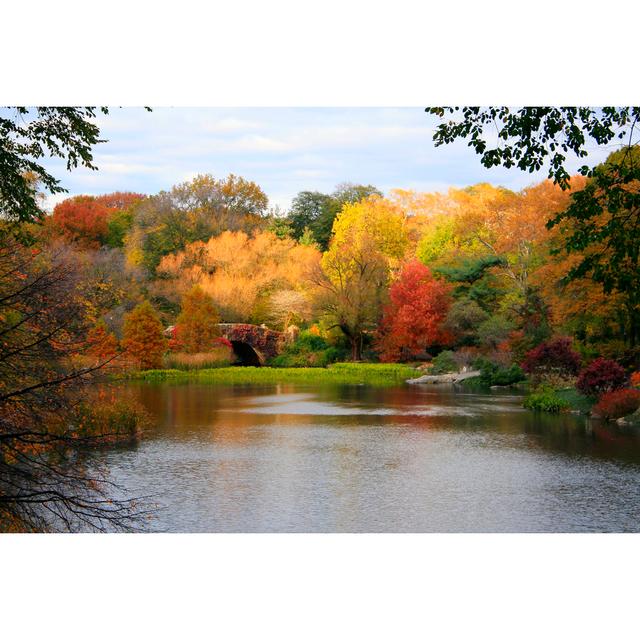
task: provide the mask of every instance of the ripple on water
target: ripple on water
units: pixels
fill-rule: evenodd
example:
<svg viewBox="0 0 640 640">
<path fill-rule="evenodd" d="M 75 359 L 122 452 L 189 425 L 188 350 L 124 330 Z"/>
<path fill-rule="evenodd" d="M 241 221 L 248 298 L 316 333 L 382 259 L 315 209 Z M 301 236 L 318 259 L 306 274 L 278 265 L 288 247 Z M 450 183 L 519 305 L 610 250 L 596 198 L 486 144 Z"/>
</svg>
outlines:
<svg viewBox="0 0 640 640">
<path fill-rule="evenodd" d="M 153 495 L 162 508 L 149 528 L 170 531 L 443 531 L 640 531 L 640 448 L 637 441 L 611 431 L 601 435 L 584 429 L 584 419 L 574 416 L 542 416 L 521 410 L 519 396 L 470 394 L 409 388 L 324 388 L 314 391 L 286 388 L 283 393 L 198 385 L 182 386 L 163 385 L 132 388 L 155 418 L 158 428 L 136 447 L 99 453 L 107 462 L 112 478 L 133 495 Z"/>
</svg>

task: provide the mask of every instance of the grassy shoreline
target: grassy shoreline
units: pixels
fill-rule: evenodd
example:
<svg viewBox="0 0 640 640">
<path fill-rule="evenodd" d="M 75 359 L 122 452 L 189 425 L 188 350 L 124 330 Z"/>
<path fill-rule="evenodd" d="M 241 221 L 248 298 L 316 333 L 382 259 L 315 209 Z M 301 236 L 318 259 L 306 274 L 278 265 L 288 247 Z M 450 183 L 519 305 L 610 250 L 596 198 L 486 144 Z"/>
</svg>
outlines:
<svg viewBox="0 0 640 640">
<path fill-rule="evenodd" d="M 120 377 L 120 379 L 140 380 L 152 382 L 197 382 L 207 384 L 236 385 L 252 385 L 285 383 L 316 384 L 366 384 L 378 386 L 399 384 L 410 378 L 418 377 L 422 373 L 408 366 L 399 364 L 345 363 L 337 363 L 324 368 L 229 367 L 193 370 L 185 370 L 169 369 L 132 372 Z"/>
</svg>

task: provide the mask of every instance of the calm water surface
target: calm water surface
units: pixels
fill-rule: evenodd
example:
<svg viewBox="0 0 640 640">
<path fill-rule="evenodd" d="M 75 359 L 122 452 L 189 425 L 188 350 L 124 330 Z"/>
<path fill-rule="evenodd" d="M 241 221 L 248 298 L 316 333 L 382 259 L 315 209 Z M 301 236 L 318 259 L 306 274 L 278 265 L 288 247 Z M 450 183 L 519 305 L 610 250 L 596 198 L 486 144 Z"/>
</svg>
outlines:
<svg viewBox="0 0 640 640">
<path fill-rule="evenodd" d="M 148 530 L 182 532 L 573 532 L 640 531 L 640 439 L 608 429 L 577 416 L 540 416 L 521 409 L 521 397 L 502 392 L 479 394 L 408 385 L 396 388 L 271 386 L 267 387 L 224 387 L 209 385 L 137 385 L 125 389 L 143 402 L 158 425 L 139 445 L 103 452 L 113 478 L 132 495 L 154 494 L 159 509 Z"/>
</svg>

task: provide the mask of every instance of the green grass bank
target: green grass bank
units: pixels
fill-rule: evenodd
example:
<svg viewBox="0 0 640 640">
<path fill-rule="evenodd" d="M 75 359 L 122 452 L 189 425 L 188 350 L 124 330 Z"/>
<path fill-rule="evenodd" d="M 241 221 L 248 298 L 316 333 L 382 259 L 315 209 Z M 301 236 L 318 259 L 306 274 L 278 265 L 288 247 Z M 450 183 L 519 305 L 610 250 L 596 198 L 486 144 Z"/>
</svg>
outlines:
<svg viewBox="0 0 640 640">
<path fill-rule="evenodd" d="M 130 372 L 123 378 L 150 381 L 188 382 L 190 381 L 209 384 L 232 385 L 258 385 L 284 383 L 315 384 L 365 384 L 378 386 L 399 384 L 410 378 L 418 377 L 421 373 L 406 365 L 396 364 L 347 363 L 337 363 L 324 368 L 229 367 L 193 370 L 181 370 L 173 369 Z"/>
</svg>

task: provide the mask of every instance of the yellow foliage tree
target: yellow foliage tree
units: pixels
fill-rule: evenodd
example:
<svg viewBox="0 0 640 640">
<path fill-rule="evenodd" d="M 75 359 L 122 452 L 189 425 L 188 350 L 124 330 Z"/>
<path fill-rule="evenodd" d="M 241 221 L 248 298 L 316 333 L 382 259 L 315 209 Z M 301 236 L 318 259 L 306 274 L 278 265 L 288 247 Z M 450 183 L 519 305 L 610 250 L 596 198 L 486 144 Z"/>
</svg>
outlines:
<svg viewBox="0 0 640 640">
<path fill-rule="evenodd" d="M 372 196 L 353 204 L 345 204 L 334 221 L 330 251 L 333 245 L 344 246 L 359 242 L 366 235 L 369 241 L 373 243 L 375 249 L 395 264 L 404 257 L 409 245 L 406 227 L 406 217 L 401 208 L 389 200 L 378 196 Z"/>
<path fill-rule="evenodd" d="M 223 322 L 263 322 L 269 313 L 269 300 L 273 293 L 282 290 L 294 290 L 303 292 L 308 285 L 307 273 L 320 260 L 320 253 L 315 247 L 301 245 L 289 238 L 281 239 L 271 232 L 260 232 L 251 237 L 243 232 L 227 231 L 205 242 L 196 242 L 189 245 L 184 250 L 164 257 L 157 271 L 167 280 L 159 285 L 182 293 L 197 284 L 210 296 Z"/>
<path fill-rule="evenodd" d="M 399 265 L 409 246 L 405 222 L 405 216 L 399 206 L 381 197 L 372 196 L 354 204 L 346 204 L 334 221 L 332 239 L 328 250 L 324 255 L 313 279 L 316 286 L 316 303 L 328 317 L 333 326 L 339 328 L 350 342 L 354 361 L 361 359 L 364 334 L 376 328 L 387 293 L 387 288 L 392 269 Z"/>
</svg>

